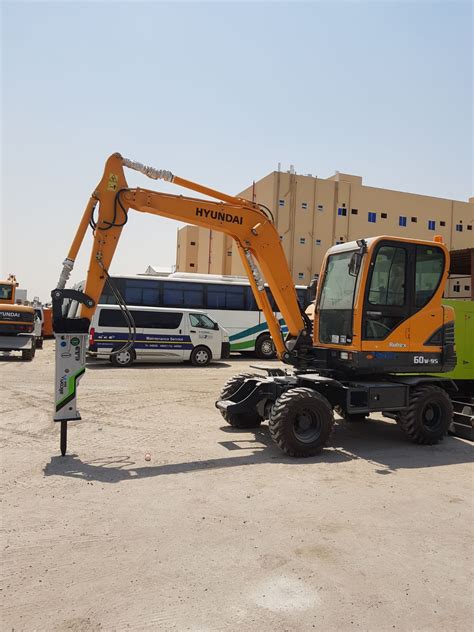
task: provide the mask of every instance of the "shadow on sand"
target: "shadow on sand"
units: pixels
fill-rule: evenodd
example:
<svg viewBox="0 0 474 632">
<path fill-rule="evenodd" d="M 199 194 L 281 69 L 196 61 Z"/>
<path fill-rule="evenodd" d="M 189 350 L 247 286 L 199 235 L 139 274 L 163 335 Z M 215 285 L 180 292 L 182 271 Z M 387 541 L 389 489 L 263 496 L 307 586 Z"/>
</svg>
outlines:
<svg viewBox="0 0 474 632">
<path fill-rule="evenodd" d="M 242 438 L 243 431 L 226 426 L 222 428 L 228 438 L 218 443 L 233 454 L 220 458 L 156 465 L 138 466 L 128 455 L 113 455 L 87 462 L 83 461 L 76 455 L 56 456 L 44 467 L 44 476 L 64 476 L 105 483 L 113 483 L 144 478 L 196 472 L 200 471 L 249 466 L 265 463 L 282 463 L 294 466 L 308 465 L 316 467 L 322 463 L 336 463 L 362 459 L 374 465 L 376 474 L 389 475 L 401 469 L 436 467 L 472 462 L 473 453 L 471 444 L 462 440 L 448 436 L 437 446 L 417 446 L 408 441 L 394 423 L 371 419 L 358 424 L 343 422 L 337 423 L 328 448 L 316 457 L 305 459 L 294 459 L 283 454 L 273 443 L 266 424 L 248 434 L 248 438 Z"/>
</svg>

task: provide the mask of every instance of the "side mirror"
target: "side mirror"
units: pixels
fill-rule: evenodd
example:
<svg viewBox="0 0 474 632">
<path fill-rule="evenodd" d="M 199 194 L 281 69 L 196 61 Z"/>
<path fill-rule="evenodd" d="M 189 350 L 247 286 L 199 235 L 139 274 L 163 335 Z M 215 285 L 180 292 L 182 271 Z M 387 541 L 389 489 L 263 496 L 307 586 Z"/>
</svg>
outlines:
<svg viewBox="0 0 474 632">
<path fill-rule="evenodd" d="M 348 267 L 349 275 L 354 277 L 358 277 L 357 276 L 359 272 L 362 260 L 362 256 L 360 252 L 354 252 L 352 256 Z"/>
<path fill-rule="evenodd" d="M 216 322 L 215 321 L 213 329 L 217 331 L 219 330 L 219 324 Z"/>
</svg>

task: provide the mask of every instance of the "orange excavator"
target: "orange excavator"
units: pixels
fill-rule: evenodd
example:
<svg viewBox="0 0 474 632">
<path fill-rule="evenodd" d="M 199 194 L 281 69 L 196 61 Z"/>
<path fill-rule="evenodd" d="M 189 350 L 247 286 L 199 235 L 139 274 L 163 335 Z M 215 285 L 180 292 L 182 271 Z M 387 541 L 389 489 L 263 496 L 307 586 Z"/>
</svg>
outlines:
<svg viewBox="0 0 474 632">
<path fill-rule="evenodd" d="M 30 361 L 34 358 L 36 349 L 35 324 L 35 312 L 34 308 L 28 305 L 18 304 L 16 296 L 16 289 L 19 285 L 14 274 L 10 274 L 6 280 L 0 281 L 0 353 L 20 352 L 23 361 Z"/>
<path fill-rule="evenodd" d="M 130 210 L 162 216 L 224 232 L 234 239 L 256 300 L 265 317 L 278 355 L 289 368 L 264 367 L 265 374 L 242 374 L 228 380 L 215 404 L 226 421 L 236 428 L 250 428 L 268 420 L 271 436 L 282 450 L 293 457 L 315 456 L 328 442 L 334 420 L 334 411 L 352 422 L 376 411 L 395 419 L 406 434 L 417 443 L 437 443 L 446 433 L 452 417 L 450 394 L 455 387 L 450 379 L 428 375 L 450 371 L 456 364 L 453 308 L 442 305 L 442 296 L 449 269 L 449 253 L 439 237 L 433 242 L 382 236 L 341 244 L 330 248 L 323 263 L 315 306 L 314 327 L 300 305 L 270 209 L 256 203 L 222 193 L 172 174 L 113 154 L 106 162 L 104 173 L 88 202 L 52 296 L 56 352 L 56 385 L 55 420 L 61 423 L 61 454 L 66 454 L 68 420 L 81 419 L 77 407 L 77 385 L 85 370 L 85 357 L 89 325 L 106 282 L 110 287 L 130 332 L 124 348 L 132 348 L 136 331 L 131 314 L 109 275 L 110 265 Z M 214 199 L 209 200 L 128 187 L 123 167 L 136 170 L 155 180 L 162 179 Z M 94 237 L 84 292 L 65 288 L 82 242 L 89 225 Z M 289 331 L 284 339 L 264 288 L 267 283 Z M 78 319 L 63 315 L 64 300 L 76 300 L 82 305 Z"/>
</svg>

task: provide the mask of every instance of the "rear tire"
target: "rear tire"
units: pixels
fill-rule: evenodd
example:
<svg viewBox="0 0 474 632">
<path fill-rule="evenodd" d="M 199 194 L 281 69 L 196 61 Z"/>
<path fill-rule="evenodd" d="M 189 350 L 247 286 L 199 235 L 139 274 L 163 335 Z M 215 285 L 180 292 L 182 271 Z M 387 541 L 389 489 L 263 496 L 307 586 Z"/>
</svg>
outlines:
<svg viewBox="0 0 474 632">
<path fill-rule="evenodd" d="M 207 366 L 211 362 L 212 358 L 212 354 L 209 348 L 202 346 L 198 346 L 193 349 L 190 357 L 190 361 L 193 366 L 197 366 L 202 367 Z"/>
<path fill-rule="evenodd" d="M 256 411 L 251 415 L 247 415 L 227 412 L 220 410 L 221 414 L 227 423 L 233 427 L 241 429 L 245 429 L 258 427 L 261 423 L 262 419 Z M 220 400 L 225 400 L 235 393 L 244 383 L 245 379 L 255 377 L 262 377 L 261 375 L 249 373 L 241 373 L 230 378 L 224 385 L 219 397 Z"/>
<path fill-rule="evenodd" d="M 35 346 L 31 346 L 33 348 L 29 349 L 22 350 L 22 361 L 32 361 L 35 355 Z"/>
<path fill-rule="evenodd" d="M 346 421 L 352 423 L 359 423 L 365 421 L 368 416 L 362 413 L 360 414 L 352 414 L 348 413 L 338 405 L 334 406 L 334 411 Z"/>
<path fill-rule="evenodd" d="M 397 423 L 409 438 L 415 443 L 429 445 L 439 443 L 447 433 L 453 417 L 453 408 L 450 398 L 444 390 L 437 386 L 429 384 L 425 384 L 412 389 L 410 395 L 410 401 L 408 409 L 397 414 Z"/>
<path fill-rule="evenodd" d="M 276 357 L 276 350 L 270 334 L 266 333 L 260 335 L 256 342 L 255 347 L 255 355 L 260 359 L 272 359 Z"/>
<path fill-rule="evenodd" d="M 129 367 L 134 362 L 136 358 L 136 352 L 132 349 L 128 349 L 128 350 L 120 352 L 116 354 L 110 356 L 110 361 L 113 365 L 117 367 L 124 368 Z"/>
<path fill-rule="evenodd" d="M 269 421 L 270 434 L 279 447 L 287 454 L 294 457 L 309 457 L 317 455 L 327 445 L 333 426 L 334 420 L 332 408 L 327 399 L 317 392 L 305 387 L 298 387 L 287 391 L 278 398 L 272 408 Z"/>
<path fill-rule="evenodd" d="M 43 349 L 43 338 L 37 338 L 36 341 L 36 349 Z"/>
</svg>

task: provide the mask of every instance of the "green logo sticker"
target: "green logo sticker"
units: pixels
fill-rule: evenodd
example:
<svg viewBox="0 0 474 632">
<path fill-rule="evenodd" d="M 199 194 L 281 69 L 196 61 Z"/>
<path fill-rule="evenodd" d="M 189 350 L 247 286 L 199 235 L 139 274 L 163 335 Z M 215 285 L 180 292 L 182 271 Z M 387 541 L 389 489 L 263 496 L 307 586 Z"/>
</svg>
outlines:
<svg viewBox="0 0 474 632">
<path fill-rule="evenodd" d="M 73 337 L 71 340 L 71 344 L 74 346 L 78 346 L 80 343 L 80 339 L 76 337 Z"/>
</svg>

